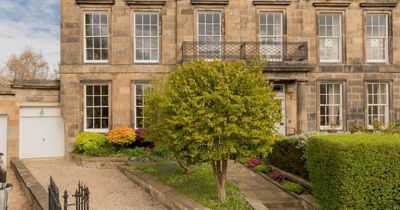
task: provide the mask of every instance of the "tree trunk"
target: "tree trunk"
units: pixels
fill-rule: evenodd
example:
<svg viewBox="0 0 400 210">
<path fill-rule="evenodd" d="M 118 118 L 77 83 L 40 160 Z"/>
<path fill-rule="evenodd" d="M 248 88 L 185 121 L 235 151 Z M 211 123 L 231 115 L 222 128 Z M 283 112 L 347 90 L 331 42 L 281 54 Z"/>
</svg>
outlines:
<svg viewBox="0 0 400 210">
<path fill-rule="evenodd" d="M 191 170 L 187 163 L 184 161 L 177 159 L 177 161 L 181 168 L 182 167 L 184 170 L 185 174 L 191 174 Z"/>
<path fill-rule="evenodd" d="M 226 178 L 227 170 L 227 160 L 217 160 L 219 161 L 214 161 L 211 163 L 216 181 L 217 185 L 217 187 L 218 197 L 221 202 L 225 202 L 226 198 L 225 182 Z"/>
</svg>

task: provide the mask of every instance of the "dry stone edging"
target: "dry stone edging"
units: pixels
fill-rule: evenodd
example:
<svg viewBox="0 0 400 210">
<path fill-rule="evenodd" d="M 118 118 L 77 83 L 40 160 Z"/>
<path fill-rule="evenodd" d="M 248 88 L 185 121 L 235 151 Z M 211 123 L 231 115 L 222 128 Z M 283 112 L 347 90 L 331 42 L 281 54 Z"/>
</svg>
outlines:
<svg viewBox="0 0 400 210">
<path fill-rule="evenodd" d="M 210 210 L 209 208 L 205 207 L 199 203 L 195 201 L 188 196 L 180 193 L 176 191 L 172 188 L 160 182 L 150 175 L 148 175 L 140 171 L 134 170 L 125 164 L 124 166 L 118 166 L 119 170 L 129 178 L 133 182 L 139 186 L 148 193 L 165 207 L 170 210 Z"/>
<path fill-rule="evenodd" d="M 11 162 L 11 169 L 14 171 L 17 178 L 20 183 L 25 195 L 28 199 L 31 204 L 31 209 L 34 210 L 48 210 L 48 196 L 47 192 L 30 172 L 23 162 L 20 160 L 16 158 L 12 158 L 10 162 Z"/>
</svg>

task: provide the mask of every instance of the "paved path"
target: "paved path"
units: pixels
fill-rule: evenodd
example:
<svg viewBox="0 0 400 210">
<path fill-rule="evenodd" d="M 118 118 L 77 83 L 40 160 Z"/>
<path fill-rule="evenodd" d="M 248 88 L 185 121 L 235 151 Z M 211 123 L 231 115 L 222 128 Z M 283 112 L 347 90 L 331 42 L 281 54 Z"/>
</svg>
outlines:
<svg viewBox="0 0 400 210">
<path fill-rule="evenodd" d="M 25 196 L 20 184 L 19 183 L 12 169 L 8 167 L 7 172 L 7 182 L 11 183 L 13 186 L 12 190 L 9 191 L 8 198 L 8 209 L 11 210 L 30 210 L 30 204 L 26 197 Z"/>
<path fill-rule="evenodd" d="M 79 180 L 88 186 L 91 193 L 90 196 L 90 209 L 99 210 L 158 210 L 165 209 L 162 205 L 152 199 L 149 195 L 136 185 L 134 184 L 117 169 L 101 169 L 85 168 L 78 166 L 72 162 L 64 160 L 28 160 L 23 161 L 32 174 L 45 189 L 47 189 L 50 175 L 52 175 L 61 192 L 65 189 L 69 192 L 74 192 Z"/>
<path fill-rule="evenodd" d="M 258 204 L 259 208 L 257 209 L 283 210 L 288 210 L 301 209 L 298 205 L 298 200 L 283 190 L 267 180 L 261 176 L 255 173 L 239 163 L 229 162 L 228 167 L 228 179 L 236 183 L 241 190 L 249 201 L 256 205 Z"/>
</svg>

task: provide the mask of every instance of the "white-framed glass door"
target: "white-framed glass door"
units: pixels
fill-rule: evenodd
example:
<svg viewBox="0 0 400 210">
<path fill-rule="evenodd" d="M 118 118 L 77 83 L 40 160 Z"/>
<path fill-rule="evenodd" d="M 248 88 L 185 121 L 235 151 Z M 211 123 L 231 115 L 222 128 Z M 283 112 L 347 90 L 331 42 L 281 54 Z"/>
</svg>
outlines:
<svg viewBox="0 0 400 210">
<path fill-rule="evenodd" d="M 261 47 L 260 45 L 260 57 L 268 61 L 282 61 L 283 57 L 283 12 L 264 12 L 260 14 L 259 26 Z"/>
</svg>

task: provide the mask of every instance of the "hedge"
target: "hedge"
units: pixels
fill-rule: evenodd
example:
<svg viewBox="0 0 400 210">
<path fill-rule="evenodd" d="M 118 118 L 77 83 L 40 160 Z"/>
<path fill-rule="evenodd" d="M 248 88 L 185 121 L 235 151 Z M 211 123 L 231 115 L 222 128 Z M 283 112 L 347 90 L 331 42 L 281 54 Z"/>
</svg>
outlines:
<svg viewBox="0 0 400 210">
<path fill-rule="evenodd" d="M 294 137 L 290 137 L 277 141 L 273 146 L 272 152 L 268 156 L 268 162 L 274 166 L 279 168 L 283 170 L 302 177 L 308 180 L 308 172 L 305 166 L 305 149 L 307 140 L 307 136 L 296 136 Z"/>
<path fill-rule="evenodd" d="M 313 185 L 313 195 L 320 203 L 323 209 L 400 209 L 400 135 L 380 134 L 347 134 L 343 135 L 315 136 L 311 137 L 307 145 L 306 150 L 307 167 L 309 172 L 309 177 Z"/>
</svg>

